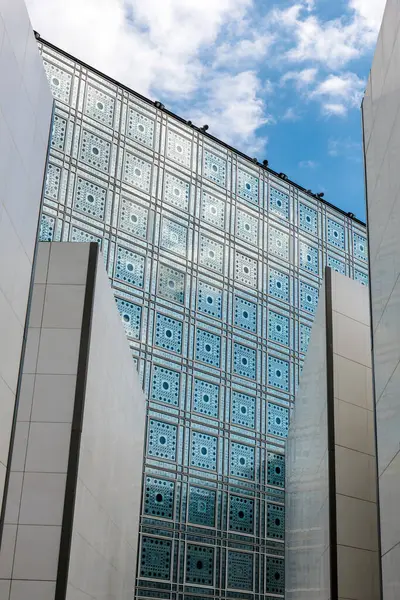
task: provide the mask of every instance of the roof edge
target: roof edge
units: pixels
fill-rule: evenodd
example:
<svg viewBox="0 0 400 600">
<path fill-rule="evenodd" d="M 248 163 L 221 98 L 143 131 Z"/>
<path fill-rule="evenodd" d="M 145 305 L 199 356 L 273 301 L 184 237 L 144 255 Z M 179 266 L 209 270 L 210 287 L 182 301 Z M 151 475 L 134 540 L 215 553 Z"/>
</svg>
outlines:
<svg viewBox="0 0 400 600">
<path fill-rule="evenodd" d="M 150 99 L 133 90 L 124 84 L 105 74 L 45 39 L 34 29 L 35 38 L 51 48 L 61 53 L 67 58 L 79 63 L 84 67 L 90 70 L 133 95 L 152 106 L 156 104 L 158 109 L 202 134 L 205 137 L 219 144 L 243 158 L 256 165 L 264 170 L 296 188 L 310 197 L 319 201 L 325 205 L 335 210 L 363 227 L 366 227 L 366 223 L 359 219 L 351 212 L 347 212 L 315 194 L 310 192 L 304 187 L 287 177 L 281 178 L 282 173 L 277 172 L 241 151 L 181 117 L 168 109 L 161 103 Z"/>
</svg>

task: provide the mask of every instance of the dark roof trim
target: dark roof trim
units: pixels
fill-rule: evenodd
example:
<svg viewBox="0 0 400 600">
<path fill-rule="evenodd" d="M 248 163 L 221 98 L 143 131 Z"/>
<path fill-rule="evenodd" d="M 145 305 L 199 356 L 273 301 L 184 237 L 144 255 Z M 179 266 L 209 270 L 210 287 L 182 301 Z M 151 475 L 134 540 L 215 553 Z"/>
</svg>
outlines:
<svg viewBox="0 0 400 600">
<path fill-rule="evenodd" d="M 99 254 L 99 245 L 95 242 L 90 242 L 87 268 L 86 281 L 78 360 L 74 402 L 65 490 L 57 573 L 54 600 L 65 600 L 67 595 L 72 542 L 74 526 L 76 498 L 78 483 L 79 466 L 86 397 L 86 390 L 90 351 L 92 327 L 92 321 L 96 282 L 97 269 Z"/>
<path fill-rule="evenodd" d="M 152 106 L 154 106 L 155 102 L 141 95 L 130 88 L 98 70 L 42 38 L 38 32 L 34 31 L 35 37 L 47 46 L 59 52 L 69 59 L 77 62 L 84 67 L 107 80 L 111 83 L 121 88 Z M 281 178 L 279 173 L 264 165 L 255 160 L 251 157 L 233 147 L 216 137 L 210 134 L 199 127 L 191 124 L 190 127 L 199 132 L 205 137 L 219 144 L 243 158 L 262 168 L 278 178 Z M 287 178 L 284 181 L 311 197 L 318 200 L 322 203 L 338 212 L 364 227 L 367 225 L 356 217 L 351 212 L 347 212 L 332 204 L 324 199 L 317 196 L 317 194 L 310 194 L 306 188 Z M 158 102 L 158 109 L 186 125 L 188 125 L 188 121 L 164 107 L 165 106 Z"/>
<path fill-rule="evenodd" d="M 331 600 L 338 600 L 338 571 L 337 526 L 336 480 L 336 461 L 335 428 L 334 368 L 333 329 L 333 315 L 332 270 L 330 267 L 325 267 L 325 298 L 326 340 L 326 362 L 327 406 L 327 434 L 328 456 L 328 487 L 329 509 L 328 525 L 329 533 L 330 578 L 330 596 Z"/>
</svg>

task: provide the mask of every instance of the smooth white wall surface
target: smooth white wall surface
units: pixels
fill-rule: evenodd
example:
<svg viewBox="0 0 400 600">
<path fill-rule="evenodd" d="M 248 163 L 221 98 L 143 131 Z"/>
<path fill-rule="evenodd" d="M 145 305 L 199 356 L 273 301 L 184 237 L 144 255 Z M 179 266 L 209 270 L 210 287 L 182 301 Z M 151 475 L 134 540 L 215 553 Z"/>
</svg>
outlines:
<svg viewBox="0 0 400 600">
<path fill-rule="evenodd" d="M 78 380 L 86 375 L 79 370 L 80 349 L 84 335 L 90 336 L 83 419 L 74 519 L 71 524 L 72 538 L 66 599 L 131 600 L 134 588 L 142 476 L 145 400 L 126 337 L 104 267 L 102 255 L 98 253 L 90 331 L 82 332 L 88 273 L 88 261 L 90 244 L 66 243 L 39 243 L 32 304 L 29 322 L 27 350 L 25 356 L 5 520 L 3 544 L 0 553 L 0 600 L 54 600 L 58 574 L 60 545 L 71 443 L 71 432 Z"/>
<path fill-rule="evenodd" d="M 100 257 L 96 278 L 83 427 L 75 514 L 68 585 L 67 600 L 78 600 L 89 597 L 104 600 L 132 600 L 135 578 L 142 477 L 145 419 L 145 400 L 107 276 Z"/>
<path fill-rule="evenodd" d="M 52 97 L 25 6 L 24 0 L 0 0 L 0 504 L 2 500 L 17 382 L 35 242 L 38 220 L 52 109 Z"/>
<path fill-rule="evenodd" d="M 3 543 L 0 554 L 0 585 L 9 586 L 10 596 L 0 594 L 2 600 L 54 600 L 57 576 L 60 541 L 76 385 L 83 309 L 87 277 L 89 244 L 59 244 L 39 243 L 32 302 L 17 419 L 17 424 L 6 509 Z"/>
<path fill-rule="evenodd" d="M 367 192 L 370 255 L 372 316 L 374 343 L 374 366 L 380 508 L 383 594 L 384 600 L 397 600 L 400 596 L 400 405 L 399 397 L 400 381 L 400 150 L 400 7 L 398 0 L 388 0 L 385 11 L 363 105 L 364 143 Z"/>
<path fill-rule="evenodd" d="M 377 518 L 375 436 L 372 391 L 371 345 L 369 299 L 368 288 L 336 272 L 332 272 L 333 375 L 335 451 L 336 498 L 338 593 L 340 599 L 365 600 L 380 600 L 379 585 L 378 524 Z"/>
<path fill-rule="evenodd" d="M 330 599 L 329 510 L 329 492 L 327 402 L 326 327 L 325 302 L 325 286 L 322 285 L 308 349 L 293 410 L 291 416 L 286 448 L 286 511 L 285 552 L 286 556 L 285 573 L 285 590 L 287 600 L 326 600 Z"/>
<path fill-rule="evenodd" d="M 375 438 L 372 393 L 371 348 L 368 288 L 331 270 L 331 287 L 323 286 L 291 419 L 287 443 L 286 492 L 286 599 L 291 600 L 330 600 L 331 582 L 331 552 L 336 556 L 338 599 L 343 600 L 379 600 L 379 572 L 376 477 Z M 327 358 L 327 326 L 332 328 L 332 344 L 329 356 L 333 366 L 332 380 L 330 380 Z M 335 471 L 335 490 L 329 473 L 328 450 L 332 446 Z M 333 537 L 329 514 L 330 507 L 335 507 L 336 529 Z M 326 295 L 329 295 L 331 310 L 327 315 Z M 328 423 L 333 437 L 330 445 L 328 435 Z M 334 404 L 328 413 L 328 401 Z M 333 393 L 328 396 L 328 385 Z"/>
</svg>

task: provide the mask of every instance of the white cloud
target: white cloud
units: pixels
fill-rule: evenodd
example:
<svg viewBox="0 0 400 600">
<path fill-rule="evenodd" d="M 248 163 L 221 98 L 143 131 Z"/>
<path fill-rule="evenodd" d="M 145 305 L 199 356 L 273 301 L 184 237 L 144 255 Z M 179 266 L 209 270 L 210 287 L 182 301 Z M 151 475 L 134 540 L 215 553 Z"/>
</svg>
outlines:
<svg viewBox="0 0 400 600">
<path fill-rule="evenodd" d="M 204 0 L 200 2 L 192 0 L 69 0 L 26 0 L 34 27 L 46 38 L 104 72 L 146 95 L 150 95 L 155 90 L 181 96 L 192 92 L 197 88 L 204 69 L 199 57 L 201 51 L 214 44 L 223 26 L 244 18 L 247 9 L 251 4 L 251 0 Z"/>
<path fill-rule="evenodd" d="M 353 99 L 365 83 L 357 77 L 354 73 L 348 73 L 340 76 L 334 75 L 328 76 L 325 80 L 320 83 L 314 93 L 317 95 L 324 95 L 344 97 L 348 98 L 350 95 Z"/>
<path fill-rule="evenodd" d="M 277 9 L 273 11 L 272 18 L 274 26 L 282 26 L 292 37 L 291 46 L 285 53 L 286 59 L 292 62 L 301 62 L 310 61 L 314 63 L 319 63 L 330 69 L 338 69 L 364 54 L 367 48 L 371 48 L 375 41 L 383 0 L 350 0 L 349 13 L 340 18 L 323 21 L 314 14 L 312 14 L 313 4 L 306 5 L 297 3 L 284 10 Z M 368 7 L 368 2 L 372 7 Z"/>
<path fill-rule="evenodd" d="M 370 30 L 376 33 L 379 30 L 381 23 L 386 2 L 386 0 L 350 0 L 349 4 L 350 8 L 356 12 L 366 23 Z"/>
<path fill-rule="evenodd" d="M 352 39 L 356 32 L 349 31 L 349 27 L 342 27 L 341 23 L 337 22 L 330 22 L 321 24 L 316 17 L 311 16 L 303 21 L 298 20 L 296 34 L 298 44 L 287 53 L 289 60 L 297 61 L 312 60 L 321 62 L 332 68 L 339 67 L 357 56 L 358 52 Z"/>
<path fill-rule="evenodd" d="M 299 89 L 313 83 L 318 73 L 318 69 L 314 68 L 308 68 L 300 71 L 288 71 L 281 79 L 281 84 L 284 84 L 289 81 L 294 81 L 297 88 Z"/>
<path fill-rule="evenodd" d="M 292 83 L 296 100 L 291 99 L 289 109 L 286 100 L 279 110 L 281 120 L 296 121 L 302 112 L 296 101 L 318 100 L 325 115 L 343 115 L 358 102 L 361 85 L 347 73 L 341 73 L 349 61 L 360 56 L 373 44 L 383 0 L 348 0 L 348 10 L 342 19 L 324 21 L 316 16 L 319 3 L 314 0 L 292 0 L 293 4 L 285 10 L 269 8 L 273 4 L 279 7 L 279 0 L 259 6 L 252 0 L 99 0 L 26 0 L 34 26 L 45 38 L 144 95 L 157 99 L 176 112 L 184 113 L 197 124 L 209 123 L 210 131 L 251 154 L 261 151 L 267 138 L 260 136 L 260 127 L 273 121 L 266 109 L 265 98 L 274 92 L 286 94 L 285 86 Z M 283 76 L 275 68 L 289 65 Z"/>
<path fill-rule="evenodd" d="M 131 0 L 125 0 L 125 4 L 131 7 L 134 17 L 133 22 L 138 29 L 144 28 L 150 43 L 167 53 L 175 57 L 179 56 L 183 59 L 194 56 L 202 46 L 213 43 L 222 25 L 243 17 L 243 10 L 250 5 L 250 0 L 220 0 L 216 3 L 212 0 L 203 0 L 199 2 L 195 0 L 165 0 L 161 1 Z"/>
<path fill-rule="evenodd" d="M 251 71 L 247 71 L 234 75 L 225 74 L 210 81 L 208 85 L 206 105 L 195 107 L 192 120 L 197 123 L 207 123 L 210 128 L 209 133 L 222 139 L 252 155 L 263 150 L 268 140 L 264 137 L 257 137 L 257 130 L 263 125 L 274 122 L 272 118 L 266 115 L 266 108 L 259 96 L 261 84 L 255 73 Z"/>
<path fill-rule="evenodd" d="M 315 0 L 304 0 L 304 6 L 306 10 L 311 11 L 315 9 Z"/>
<path fill-rule="evenodd" d="M 310 160 L 299 161 L 299 167 L 302 168 L 311 169 L 315 169 L 318 165 L 318 163 L 316 161 Z"/>
<path fill-rule="evenodd" d="M 345 116 L 347 113 L 347 108 L 344 104 L 338 103 L 329 103 L 329 102 L 322 105 L 322 113 L 328 116 Z"/>
<path fill-rule="evenodd" d="M 268 95 L 272 95 L 274 91 L 275 87 L 274 83 L 271 80 L 267 79 L 263 82 L 262 91 L 264 96 Z"/>
<path fill-rule="evenodd" d="M 267 34 L 258 36 L 254 35 L 252 39 L 242 39 L 234 43 L 222 43 L 217 49 L 213 68 L 235 64 L 253 64 L 259 61 L 265 57 L 274 40 L 272 35 Z"/>
<path fill-rule="evenodd" d="M 247 19 L 253 0 L 153 0 L 26 0 L 33 25 L 43 37 L 112 77 L 144 95 L 160 100 L 169 108 L 189 113 L 193 122 L 208 123 L 213 134 L 247 149 L 264 146 L 265 140 L 257 137 L 258 128 L 269 121 L 261 98 L 267 92 L 268 82 L 263 86 L 253 70 L 254 63 L 264 58 L 274 37 L 266 33 L 249 35 Z"/>
<path fill-rule="evenodd" d="M 289 107 L 284 113 L 282 117 L 282 120 L 287 121 L 291 121 L 293 122 L 299 120 L 300 118 L 299 114 L 296 111 L 293 107 Z"/>
<path fill-rule="evenodd" d="M 341 157 L 346 159 L 352 162 L 360 163 L 362 159 L 362 148 L 361 143 L 355 141 L 350 138 L 330 138 L 328 141 L 328 152 L 329 156 L 336 158 Z"/>
<path fill-rule="evenodd" d="M 341 75 L 329 75 L 326 79 L 319 83 L 315 89 L 310 93 L 310 98 L 317 99 L 322 102 L 323 110 L 325 114 L 338 115 L 344 115 L 349 108 L 359 107 L 361 102 L 362 94 L 366 83 L 354 73 L 348 72 Z"/>
<path fill-rule="evenodd" d="M 365 82 L 352 72 L 347 72 L 340 75 L 330 74 L 322 80 L 317 83 L 316 80 L 318 72 L 317 68 L 310 68 L 299 71 L 288 71 L 281 79 L 281 86 L 289 82 L 293 82 L 296 89 L 301 93 L 303 98 L 317 100 L 321 103 L 322 111 L 325 115 L 329 115 L 344 116 L 350 108 L 359 108 L 365 84 Z M 292 108 L 289 113 L 283 117 L 290 121 L 294 113 Z"/>
</svg>

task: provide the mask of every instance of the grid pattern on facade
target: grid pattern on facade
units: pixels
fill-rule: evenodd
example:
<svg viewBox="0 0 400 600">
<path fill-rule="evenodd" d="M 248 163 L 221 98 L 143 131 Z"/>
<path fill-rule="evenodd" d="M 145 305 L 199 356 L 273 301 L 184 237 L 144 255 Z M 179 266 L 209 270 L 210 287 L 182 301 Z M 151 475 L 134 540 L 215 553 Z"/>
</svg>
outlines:
<svg viewBox="0 0 400 600">
<path fill-rule="evenodd" d="M 323 269 L 326 264 L 367 284 L 365 229 L 345 216 L 110 81 L 45 44 L 39 43 L 56 105 L 40 235 L 42 240 L 99 241 L 116 300 L 149 403 L 136 598 L 186 599 L 251 598 L 262 600 L 283 595 L 284 467 L 283 451 L 291 406 L 307 346 Z"/>
</svg>

